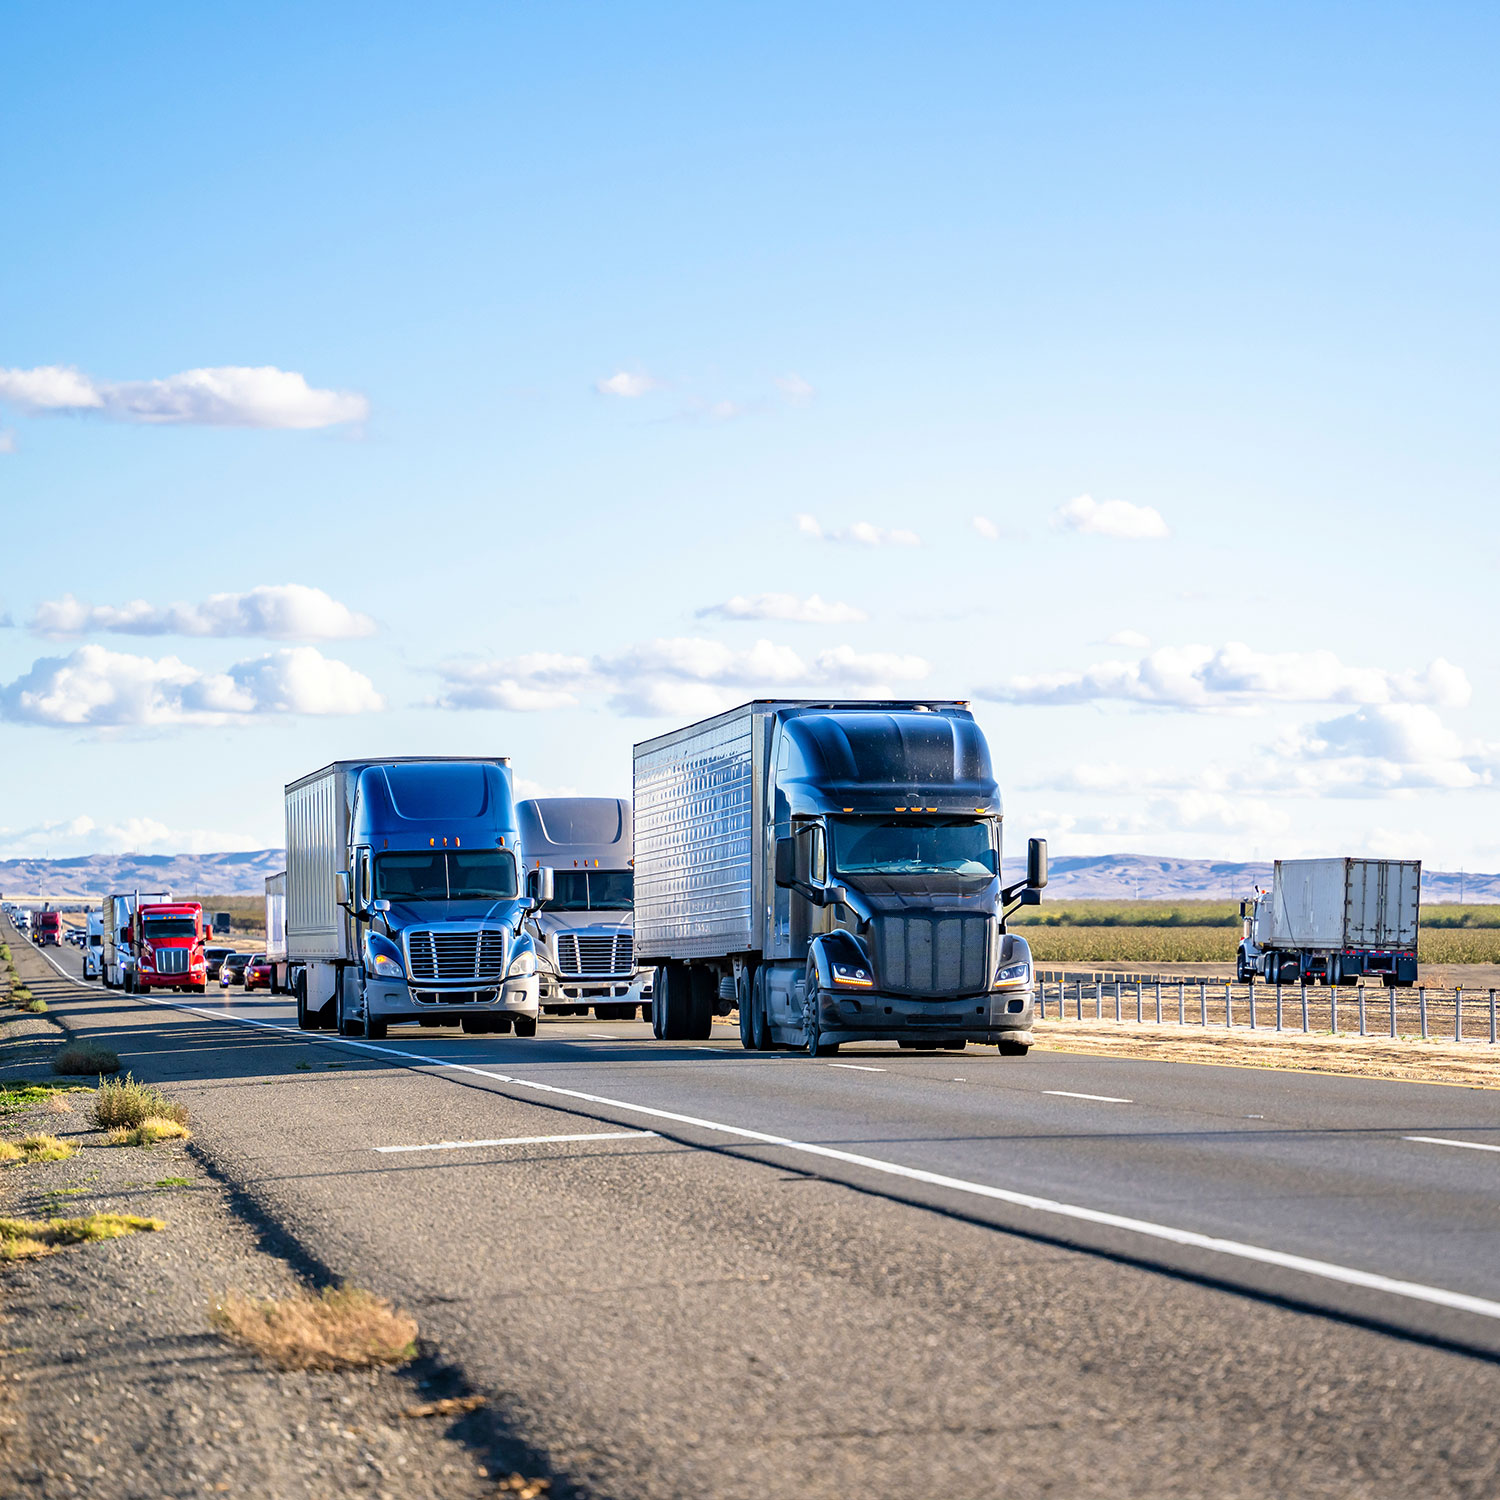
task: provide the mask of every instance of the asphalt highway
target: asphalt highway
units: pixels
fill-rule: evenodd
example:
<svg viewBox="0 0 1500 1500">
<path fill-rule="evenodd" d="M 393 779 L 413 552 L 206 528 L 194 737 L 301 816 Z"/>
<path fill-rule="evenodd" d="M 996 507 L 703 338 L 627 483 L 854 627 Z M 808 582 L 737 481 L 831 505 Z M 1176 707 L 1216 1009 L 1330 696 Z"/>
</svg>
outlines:
<svg viewBox="0 0 1500 1500">
<path fill-rule="evenodd" d="M 153 1003 L 60 982 L 48 1002 L 190 1103 L 203 1145 L 264 1213 L 333 1271 L 405 1299 L 480 1388 L 498 1390 L 559 1463 L 606 1493 L 779 1494 L 907 1494 L 1367 1494 L 1492 1492 L 1500 1475 L 1500 1091 L 1034 1052 L 1022 1061 L 979 1050 L 918 1054 L 867 1044 L 828 1060 L 744 1053 L 730 1027 L 701 1044 L 656 1043 L 643 1023 L 544 1022 L 535 1040 L 399 1028 L 378 1044 L 298 1032 L 289 1002 L 234 990 Z M 76 975 L 76 952 L 51 954 Z"/>
</svg>

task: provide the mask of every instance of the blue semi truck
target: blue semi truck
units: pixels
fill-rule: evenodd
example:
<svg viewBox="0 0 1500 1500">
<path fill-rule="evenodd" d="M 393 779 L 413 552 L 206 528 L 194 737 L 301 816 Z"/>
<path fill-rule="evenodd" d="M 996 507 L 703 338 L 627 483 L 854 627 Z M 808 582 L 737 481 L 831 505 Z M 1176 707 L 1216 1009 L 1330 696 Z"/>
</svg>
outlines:
<svg viewBox="0 0 1500 1500">
<path fill-rule="evenodd" d="M 336 762 L 286 786 L 286 963 L 301 1028 L 380 1038 L 393 1023 L 462 1027 L 463 1031 L 535 1035 L 539 1009 L 535 944 L 523 925 L 528 914 L 551 894 L 551 871 L 534 871 L 527 887 L 509 764 L 505 759 L 407 758 Z"/>
</svg>

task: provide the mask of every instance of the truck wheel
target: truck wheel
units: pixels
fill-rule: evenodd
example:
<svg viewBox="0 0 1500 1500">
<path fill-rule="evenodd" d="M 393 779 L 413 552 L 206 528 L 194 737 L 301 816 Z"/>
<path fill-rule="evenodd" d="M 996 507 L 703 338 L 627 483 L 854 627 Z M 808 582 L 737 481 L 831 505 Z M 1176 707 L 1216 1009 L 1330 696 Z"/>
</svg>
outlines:
<svg viewBox="0 0 1500 1500">
<path fill-rule="evenodd" d="M 767 984 L 765 971 L 757 967 L 752 994 L 752 1016 L 754 1050 L 767 1052 L 776 1050 L 776 1044 L 769 1021 Z"/>
<path fill-rule="evenodd" d="M 1030 1050 L 1029 1045 L 1002 1038 L 997 1044 L 998 1051 L 1001 1056 L 1024 1058 Z"/>
<path fill-rule="evenodd" d="M 535 1037 L 537 1029 L 537 1021 L 535 1017 L 516 1015 L 514 1019 L 514 1031 L 517 1036 L 524 1038 Z"/>
<path fill-rule="evenodd" d="M 461 1030 L 466 1034 L 489 1034 L 492 1029 L 489 1016 L 467 1016 L 461 1018 Z"/>
<path fill-rule="evenodd" d="M 690 987 L 690 995 L 685 1035 L 687 1039 L 705 1040 L 711 1037 L 715 1010 L 718 997 L 718 980 L 714 971 L 703 967 L 690 967 L 688 971 Z"/>
<path fill-rule="evenodd" d="M 510 1034 L 512 1027 L 512 1017 L 509 1013 L 493 1015 L 492 1019 L 493 1023 L 492 1030 L 498 1034 Z"/>
<path fill-rule="evenodd" d="M 654 1006 L 660 1022 L 654 1029 L 658 1038 L 672 1040 L 687 1039 L 690 1034 L 691 1012 L 691 972 L 685 964 L 672 963 L 663 966 L 658 972 L 658 984 L 655 991 Z"/>
<path fill-rule="evenodd" d="M 1236 969 L 1235 978 L 1237 983 L 1243 984 L 1249 981 L 1250 971 L 1243 949 L 1239 949 L 1236 955 Z"/>
<path fill-rule="evenodd" d="M 756 1050 L 754 1015 L 755 989 L 755 973 L 753 968 L 747 966 L 742 968 L 738 986 L 738 1010 L 739 1028 L 742 1047 L 748 1051 Z"/>
<path fill-rule="evenodd" d="M 346 1016 L 344 1004 L 344 986 L 341 977 L 336 1001 L 337 1031 L 340 1036 L 349 1037 L 356 1037 L 363 1035 L 363 1021 Z"/>
<path fill-rule="evenodd" d="M 385 1040 L 388 1033 L 388 1023 L 383 1019 L 377 1019 L 370 1017 L 367 1005 L 363 1030 L 366 1040 Z"/>
<path fill-rule="evenodd" d="M 321 1030 L 321 1016 L 308 1010 L 306 999 L 307 981 L 305 971 L 297 979 L 295 988 L 298 1028 L 304 1031 Z"/>
<path fill-rule="evenodd" d="M 804 1003 L 804 1032 L 806 1051 L 810 1059 L 838 1055 L 840 1044 L 827 1042 L 822 1039 L 820 1011 L 821 993 L 815 972 L 810 970 L 807 980 Z"/>
</svg>

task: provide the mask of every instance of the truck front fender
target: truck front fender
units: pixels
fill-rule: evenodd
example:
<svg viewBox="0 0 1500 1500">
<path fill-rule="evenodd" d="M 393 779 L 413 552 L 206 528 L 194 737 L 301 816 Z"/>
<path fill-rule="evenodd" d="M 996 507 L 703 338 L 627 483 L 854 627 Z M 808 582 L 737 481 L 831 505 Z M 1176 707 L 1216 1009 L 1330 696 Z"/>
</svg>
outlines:
<svg viewBox="0 0 1500 1500">
<path fill-rule="evenodd" d="M 863 969 L 874 978 L 874 968 L 863 941 L 854 934 L 842 929 L 814 937 L 809 943 L 809 964 L 814 967 L 820 987 L 826 991 L 834 988 L 835 984 L 832 965 L 836 963 L 845 968 Z"/>
</svg>

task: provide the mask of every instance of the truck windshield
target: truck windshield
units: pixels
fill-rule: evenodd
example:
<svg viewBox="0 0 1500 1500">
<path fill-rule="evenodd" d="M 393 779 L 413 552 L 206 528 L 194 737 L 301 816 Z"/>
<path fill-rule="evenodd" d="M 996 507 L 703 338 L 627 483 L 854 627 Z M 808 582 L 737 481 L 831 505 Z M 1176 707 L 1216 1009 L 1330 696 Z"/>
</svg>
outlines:
<svg viewBox="0 0 1500 1500">
<path fill-rule="evenodd" d="M 546 910 L 558 912 L 601 910 L 631 910 L 633 905 L 633 871 L 611 871 L 555 870 L 554 875 L 554 899 L 547 904 Z"/>
<path fill-rule="evenodd" d="M 988 878 L 997 874 L 997 862 L 987 823 L 959 818 L 906 818 L 887 820 L 863 819 L 831 819 L 834 870 L 844 876 L 943 873 Z"/>
<path fill-rule="evenodd" d="M 506 851 L 440 851 L 380 854 L 375 857 L 375 897 L 400 902 L 472 898 L 493 899 L 512 899 L 517 893 L 514 859 Z"/>
<path fill-rule="evenodd" d="M 198 934 L 198 921 L 191 916 L 151 917 L 143 917 L 143 928 L 145 939 L 152 941 L 176 938 L 192 938 Z"/>
</svg>

